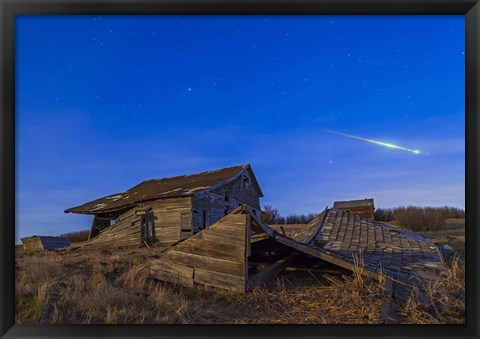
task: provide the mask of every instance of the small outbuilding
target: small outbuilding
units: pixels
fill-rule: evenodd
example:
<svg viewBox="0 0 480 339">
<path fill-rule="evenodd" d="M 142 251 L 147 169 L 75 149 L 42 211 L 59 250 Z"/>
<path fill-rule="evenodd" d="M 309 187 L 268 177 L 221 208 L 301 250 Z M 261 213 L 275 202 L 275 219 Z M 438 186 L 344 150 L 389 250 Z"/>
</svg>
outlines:
<svg viewBox="0 0 480 339">
<path fill-rule="evenodd" d="M 25 252 L 31 252 L 38 251 L 55 249 L 69 247 L 70 245 L 69 239 L 65 237 L 47 236 L 35 236 L 37 235 L 29 237 L 21 238 L 22 244 Z"/>
<path fill-rule="evenodd" d="M 336 201 L 334 203 L 333 208 L 338 210 L 347 211 L 365 218 L 374 219 L 374 199 L 368 199 L 366 198 L 362 200 Z"/>
<path fill-rule="evenodd" d="M 123 192 L 106 196 L 66 210 L 65 213 L 89 214 L 94 216 L 89 236 L 89 240 L 101 235 L 103 243 L 126 246 L 147 243 L 173 244 L 201 231 L 222 218 L 234 209 L 244 204 L 249 207 L 252 213 L 259 216 L 261 212 L 259 198 L 264 196 L 249 163 L 237 166 L 198 173 L 158 179 L 147 180 Z"/>
</svg>

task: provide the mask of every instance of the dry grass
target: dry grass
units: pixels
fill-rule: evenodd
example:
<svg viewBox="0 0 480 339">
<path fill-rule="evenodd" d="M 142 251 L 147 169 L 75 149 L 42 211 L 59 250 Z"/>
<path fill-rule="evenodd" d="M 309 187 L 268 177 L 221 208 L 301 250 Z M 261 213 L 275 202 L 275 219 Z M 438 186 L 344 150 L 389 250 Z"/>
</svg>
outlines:
<svg viewBox="0 0 480 339">
<path fill-rule="evenodd" d="M 356 259 L 357 265 L 353 275 L 337 279 L 340 284 L 328 284 L 325 280 L 313 279 L 311 284 L 299 283 L 286 273 L 267 286 L 261 286 L 246 294 L 241 294 L 204 287 L 187 288 L 168 284 L 149 279 L 148 255 L 122 253 L 116 255 L 90 252 L 84 261 L 80 253 L 69 259 L 57 254 L 45 254 L 29 255 L 17 260 L 16 289 L 16 323 L 92 324 L 121 324 L 125 323 L 142 324 L 222 324 L 228 323 L 247 324 L 259 323 L 332 324 L 373 324 L 381 322 L 382 305 L 386 300 L 383 292 L 384 276 L 377 281 L 365 280 L 361 274 L 361 256 Z M 437 309 L 437 313 L 432 307 L 422 307 L 412 300 L 401 310 L 407 323 L 463 322 L 464 304 L 464 269 L 461 261 L 456 261 L 445 277 L 428 287 Z"/>
<path fill-rule="evenodd" d="M 424 306 L 417 302 L 413 296 L 408 301 L 401 310 L 405 318 L 405 323 L 426 324 L 465 324 L 465 267 L 464 262 L 457 256 L 451 263 L 446 272 L 446 275 L 436 280 L 425 285 L 425 290 L 430 304 Z"/>
</svg>

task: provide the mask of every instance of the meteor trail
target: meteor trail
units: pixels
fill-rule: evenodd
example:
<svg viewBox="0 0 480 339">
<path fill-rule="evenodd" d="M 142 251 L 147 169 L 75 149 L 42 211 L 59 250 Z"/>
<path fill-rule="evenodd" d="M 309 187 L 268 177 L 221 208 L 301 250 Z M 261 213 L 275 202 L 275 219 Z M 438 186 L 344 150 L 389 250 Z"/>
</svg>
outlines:
<svg viewBox="0 0 480 339">
<path fill-rule="evenodd" d="M 405 148 L 403 147 L 388 143 L 386 143 L 370 139 L 363 138 L 335 131 L 331 130 L 327 130 L 327 132 L 355 139 L 366 141 L 372 143 L 390 148 L 402 150 L 410 152 L 416 154 L 421 154 L 420 150 L 414 149 Z"/>
</svg>

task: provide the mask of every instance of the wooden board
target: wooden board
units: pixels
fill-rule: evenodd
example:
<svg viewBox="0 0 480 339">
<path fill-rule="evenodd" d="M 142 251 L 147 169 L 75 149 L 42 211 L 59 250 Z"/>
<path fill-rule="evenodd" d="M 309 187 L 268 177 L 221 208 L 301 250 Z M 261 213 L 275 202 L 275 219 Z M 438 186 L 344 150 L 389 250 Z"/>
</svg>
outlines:
<svg viewBox="0 0 480 339">
<path fill-rule="evenodd" d="M 261 271 L 249 278 L 248 277 L 247 288 L 250 289 L 257 285 L 258 283 L 266 281 L 282 271 L 300 254 L 294 252 L 283 258 Z"/>
<path fill-rule="evenodd" d="M 178 264 L 179 263 L 189 267 L 199 268 L 227 274 L 236 275 L 240 276 L 244 274 L 244 263 L 235 261 L 227 260 L 204 256 L 196 254 L 187 253 L 175 250 L 167 252 L 167 257 L 170 261 Z"/>
<path fill-rule="evenodd" d="M 245 248 L 235 246 L 231 246 L 231 244 L 219 243 L 197 238 L 191 240 L 180 243 L 176 246 L 176 250 L 178 250 L 187 253 L 196 254 L 204 256 L 234 261 L 241 262 L 245 259 L 246 254 L 245 252 Z"/>
<path fill-rule="evenodd" d="M 232 275 L 218 272 L 201 269 L 195 269 L 195 273 L 194 278 L 195 283 L 200 283 L 206 285 L 218 287 L 224 289 L 232 290 L 241 292 L 245 292 L 245 277 L 243 276 Z"/>
</svg>

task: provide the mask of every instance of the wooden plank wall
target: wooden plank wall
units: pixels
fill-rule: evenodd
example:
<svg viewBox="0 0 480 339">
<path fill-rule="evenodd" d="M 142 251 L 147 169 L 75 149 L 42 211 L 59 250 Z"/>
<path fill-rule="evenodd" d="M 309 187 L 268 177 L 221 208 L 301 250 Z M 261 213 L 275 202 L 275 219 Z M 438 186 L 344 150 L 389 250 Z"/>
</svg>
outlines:
<svg viewBox="0 0 480 339">
<path fill-rule="evenodd" d="M 154 278 L 164 281 L 189 286 L 200 284 L 241 292 L 245 292 L 248 275 L 248 257 L 250 253 L 250 216 L 241 212 L 229 214 L 208 228 L 176 245 L 173 249 L 167 252 L 160 258 L 151 262 L 151 274 Z"/>
<path fill-rule="evenodd" d="M 172 244 L 188 237 L 192 235 L 192 201 L 191 197 L 181 197 L 179 198 L 175 198 L 161 199 L 141 204 L 136 208 L 144 211 L 151 208 L 154 214 L 155 220 L 155 225 L 156 237 L 160 244 Z"/>
<path fill-rule="evenodd" d="M 37 236 L 33 236 L 35 237 L 23 238 L 21 239 L 23 247 L 25 252 L 30 252 L 39 251 L 43 250 L 43 245 L 41 239 Z"/>
<path fill-rule="evenodd" d="M 119 216 L 117 219 L 115 224 L 101 231 L 98 236 L 85 242 L 70 246 L 72 249 L 80 247 L 85 248 L 114 248 L 134 246 L 141 246 L 140 233 L 140 223 L 141 215 L 144 211 L 137 208 L 132 208 Z"/>
<path fill-rule="evenodd" d="M 243 204 L 248 204 L 256 215 L 260 215 L 260 208 L 259 197 L 248 171 L 246 171 L 237 178 L 209 192 L 202 192 L 196 195 L 192 199 L 192 207 L 193 215 L 192 219 L 193 233 L 201 231 L 205 226 L 209 226 L 224 217 L 226 213 L 231 211 Z M 244 182 L 243 175 L 248 178 L 247 183 Z"/>
<path fill-rule="evenodd" d="M 231 200 L 245 204 L 257 209 L 260 210 L 259 196 L 249 172 L 245 170 L 239 177 L 213 190 L 212 193 L 216 193 L 223 197 L 227 192 Z"/>
<path fill-rule="evenodd" d="M 186 238 L 192 234 L 191 197 L 177 198 L 161 199 L 154 201 L 145 202 L 123 213 L 115 220 L 115 224 L 104 229 L 95 237 L 85 243 L 74 247 L 116 247 L 137 246 L 141 246 L 141 217 L 147 210 L 151 209 L 154 214 L 155 230 L 156 238 L 161 245 L 172 244 Z"/>
<path fill-rule="evenodd" d="M 193 215 L 192 219 L 193 229 L 193 233 L 197 233 L 203 229 L 205 225 L 208 227 L 225 216 L 225 211 L 231 211 L 239 206 L 239 203 L 235 201 L 225 201 L 225 197 L 222 195 L 205 192 L 192 197 L 192 203 Z"/>
</svg>

